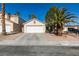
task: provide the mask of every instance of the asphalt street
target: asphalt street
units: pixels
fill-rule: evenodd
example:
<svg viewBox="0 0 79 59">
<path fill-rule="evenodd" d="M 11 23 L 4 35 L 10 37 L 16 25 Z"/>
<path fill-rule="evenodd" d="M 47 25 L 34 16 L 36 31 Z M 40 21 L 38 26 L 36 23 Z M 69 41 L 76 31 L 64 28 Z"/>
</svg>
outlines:
<svg viewBox="0 0 79 59">
<path fill-rule="evenodd" d="M 79 47 L 72 47 L 58 46 L 0 46 L 0 56 L 79 56 Z"/>
</svg>

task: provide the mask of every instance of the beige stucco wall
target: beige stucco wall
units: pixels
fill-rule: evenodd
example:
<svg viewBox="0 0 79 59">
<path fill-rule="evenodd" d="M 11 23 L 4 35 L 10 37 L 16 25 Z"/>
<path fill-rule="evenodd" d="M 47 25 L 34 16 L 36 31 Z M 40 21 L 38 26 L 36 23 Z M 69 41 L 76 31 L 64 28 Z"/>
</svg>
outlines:
<svg viewBox="0 0 79 59">
<path fill-rule="evenodd" d="M 12 33 L 13 31 L 13 23 L 11 23 L 11 29 L 10 27 Z"/>
<path fill-rule="evenodd" d="M 19 17 L 16 15 L 11 15 L 10 18 L 11 21 L 17 24 L 19 24 Z"/>
</svg>

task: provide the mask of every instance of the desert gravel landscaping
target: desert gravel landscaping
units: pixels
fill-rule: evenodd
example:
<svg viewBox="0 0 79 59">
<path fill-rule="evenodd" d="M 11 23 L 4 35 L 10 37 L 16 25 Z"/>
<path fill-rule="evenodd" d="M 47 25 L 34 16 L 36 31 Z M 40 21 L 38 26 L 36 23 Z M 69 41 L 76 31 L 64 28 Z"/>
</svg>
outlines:
<svg viewBox="0 0 79 59">
<path fill-rule="evenodd" d="M 48 38 L 52 38 L 48 40 L 59 41 L 79 41 L 79 35 L 73 34 L 73 36 L 71 32 L 71 34 L 64 34 L 61 36 L 55 36 L 57 35 L 47 33 L 46 35 Z"/>
</svg>

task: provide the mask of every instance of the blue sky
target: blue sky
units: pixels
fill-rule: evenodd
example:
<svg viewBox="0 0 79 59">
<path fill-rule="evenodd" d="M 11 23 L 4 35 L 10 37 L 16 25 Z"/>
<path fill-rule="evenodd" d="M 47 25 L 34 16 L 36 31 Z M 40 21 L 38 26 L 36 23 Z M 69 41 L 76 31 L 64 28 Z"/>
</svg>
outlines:
<svg viewBox="0 0 79 59">
<path fill-rule="evenodd" d="M 46 12 L 50 9 L 49 8 L 53 7 L 51 6 L 56 6 L 60 8 L 63 7 L 67 8 L 68 10 L 69 11 L 74 14 L 78 17 L 79 17 L 79 4 L 77 3 L 7 3 L 5 7 L 7 8 L 5 8 L 7 13 L 9 13 L 13 14 L 17 12 L 17 11 L 20 12 L 21 16 L 24 20 L 28 20 L 29 15 L 28 17 L 28 15 L 32 13 L 36 15 L 40 21 L 44 21 L 45 19 Z M 1 9 L 1 4 L 0 6 L 0 11 Z M 77 18 L 76 20 L 78 21 L 79 19 Z"/>
</svg>

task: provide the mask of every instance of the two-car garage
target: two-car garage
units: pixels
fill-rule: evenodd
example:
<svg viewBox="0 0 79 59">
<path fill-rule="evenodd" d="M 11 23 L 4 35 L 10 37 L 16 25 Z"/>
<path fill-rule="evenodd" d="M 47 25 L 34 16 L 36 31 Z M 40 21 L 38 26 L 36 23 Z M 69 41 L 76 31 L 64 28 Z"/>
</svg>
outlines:
<svg viewBox="0 0 79 59">
<path fill-rule="evenodd" d="M 45 29 L 44 26 L 27 26 L 25 30 L 26 30 L 26 33 L 44 33 L 45 32 L 44 29 Z"/>
<path fill-rule="evenodd" d="M 31 21 L 24 23 L 24 33 L 45 33 L 45 24 L 42 23 L 35 19 L 32 19 Z"/>
</svg>

